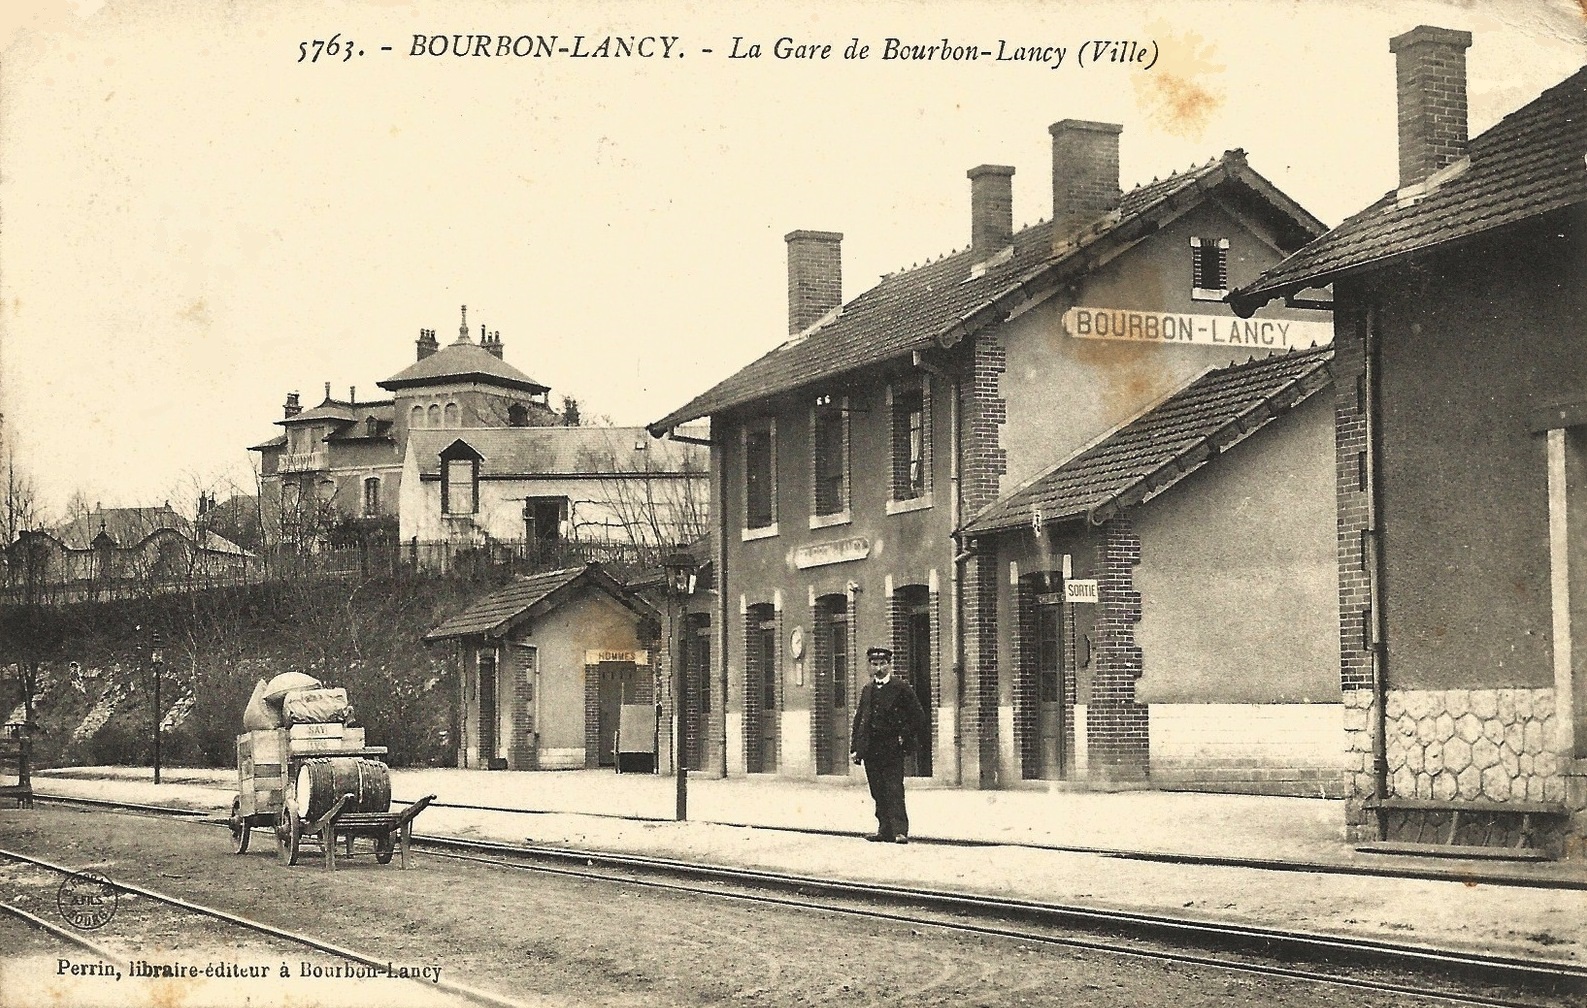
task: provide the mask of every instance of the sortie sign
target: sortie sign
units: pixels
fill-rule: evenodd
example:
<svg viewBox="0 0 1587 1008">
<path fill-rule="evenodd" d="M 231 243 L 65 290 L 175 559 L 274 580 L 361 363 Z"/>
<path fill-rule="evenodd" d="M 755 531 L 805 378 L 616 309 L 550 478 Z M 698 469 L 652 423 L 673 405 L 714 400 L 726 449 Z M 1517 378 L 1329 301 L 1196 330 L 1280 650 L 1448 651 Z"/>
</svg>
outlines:
<svg viewBox="0 0 1587 1008">
<path fill-rule="evenodd" d="M 1231 316 L 1151 312 L 1101 307 L 1073 306 L 1062 315 L 1063 330 L 1073 338 L 1137 342 L 1232 346 L 1253 349 L 1303 349 L 1332 342 L 1333 321 L 1305 321 L 1289 319 L 1240 318 Z"/>
</svg>

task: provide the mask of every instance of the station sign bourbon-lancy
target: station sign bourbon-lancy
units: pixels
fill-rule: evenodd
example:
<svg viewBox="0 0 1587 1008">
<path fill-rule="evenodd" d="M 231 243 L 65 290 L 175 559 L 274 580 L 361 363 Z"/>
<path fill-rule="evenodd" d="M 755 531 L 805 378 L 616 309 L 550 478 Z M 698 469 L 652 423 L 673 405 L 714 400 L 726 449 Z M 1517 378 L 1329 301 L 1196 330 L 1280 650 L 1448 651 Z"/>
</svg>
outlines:
<svg viewBox="0 0 1587 1008">
<path fill-rule="evenodd" d="M 1083 306 L 1073 306 L 1063 313 L 1062 324 L 1065 333 L 1073 338 L 1136 342 L 1231 346 L 1255 349 L 1292 350 L 1324 345 L 1332 342 L 1333 324 L 1331 319 L 1317 321 L 1270 318 L 1243 319 L 1228 315 L 1206 315 Z"/>
</svg>

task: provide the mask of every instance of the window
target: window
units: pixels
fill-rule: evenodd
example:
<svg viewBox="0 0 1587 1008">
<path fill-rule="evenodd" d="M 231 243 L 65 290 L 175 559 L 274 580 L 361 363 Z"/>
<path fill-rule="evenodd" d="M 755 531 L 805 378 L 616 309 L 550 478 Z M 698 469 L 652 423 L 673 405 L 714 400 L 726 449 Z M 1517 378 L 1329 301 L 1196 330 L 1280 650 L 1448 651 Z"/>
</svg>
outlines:
<svg viewBox="0 0 1587 1008">
<path fill-rule="evenodd" d="M 420 406 L 416 405 L 411 408 L 409 419 L 409 428 L 422 428 L 424 425 L 424 409 Z"/>
<path fill-rule="evenodd" d="M 377 477 L 370 477 L 364 480 L 363 489 L 363 515 L 368 516 L 376 516 L 380 514 L 381 480 Z"/>
<path fill-rule="evenodd" d="M 909 500 L 921 497 L 927 492 L 925 410 L 923 390 L 917 388 L 900 390 L 894 394 L 892 408 L 892 496 L 894 500 Z"/>
<path fill-rule="evenodd" d="M 1228 290 L 1227 261 L 1229 242 L 1227 238 L 1209 239 L 1194 237 L 1190 239 L 1192 267 L 1192 298 L 1203 300 L 1224 300 Z"/>
<path fill-rule="evenodd" d="M 459 426 L 459 406 L 454 402 L 450 402 L 446 404 L 444 411 L 444 425 L 449 428 L 454 428 Z"/>
<path fill-rule="evenodd" d="M 334 501 L 337 491 L 337 485 L 335 481 L 330 479 L 326 479 L 321 481 L 318 485 L 316 493 L 316 499 L 317 503 L 328 504 Z"/>
<path fill-rule="evenodd" d="M 480 455 L 464 441 L 458 440 L 443 450 L 440 456 L 441 464 L 441 501 L 443 515 L 472 515 L 478 512 L 478 488 Z"/>
<path fill-rule="evenodd" d="M 563 540 L 562 527 L 568 516 L 568 499 L 564 497 L 531 497 L 525 499 L 523 513 L 525 540 L 527 545 L 533 548 L 550 546 Z"/>
<path fill-rule="evenodd" d="M 441 426 L 440 419 L 440 407 L 434 403 L 428 406 L 426 414 L 426 426 L 431 427 L 437 427 Z"/>
<path fill-rule="evenodd" d="M 747 529 L 771 529 L 775 523 L 775 460 L 774 429 L 770 424 L 746 430 L 744 437 L 745 497 L 745 525 Z"/>
<path fill-rule="evenodd" d="M 507 414 L 508 418 L 508 422 L 510 426 L 521 427 L 528 425 L 528 410 L 522 403 L 513 403 L 508 408 Z"/>
<path fill-rule="evenodd" d="M 817 401 L 812 423 L 814 514 L 818 516 L 837 515 L 847 510 L 847 418 L 843 400 L 835 404 L 830 396 L 820 396 Z"/>
</svg>

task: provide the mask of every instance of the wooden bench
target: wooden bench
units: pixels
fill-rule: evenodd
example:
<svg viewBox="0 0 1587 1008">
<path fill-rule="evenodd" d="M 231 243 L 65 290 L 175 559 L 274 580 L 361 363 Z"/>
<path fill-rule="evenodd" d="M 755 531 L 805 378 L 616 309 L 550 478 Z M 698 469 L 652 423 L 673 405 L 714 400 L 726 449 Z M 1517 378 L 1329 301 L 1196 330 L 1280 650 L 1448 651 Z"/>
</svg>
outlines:
<svg viewBox="0 0 1587 1008">
<path fill-rule="evenodd" d="M 30 769 L 31 752 L 29 739 L 24 735 L 0 736 L 0 778 L 16 778 L 15 783 L 0 783 L 0 799 L 14 799 L 17 808 L 32 808 Z"/>
<path fill-rule="evenodd" d="M 1540 861 L 1552 859 L 1549 852 L 1537 844 L 1539 820 L 1565 817 L 1569 811 L 1560 803 L 1470 801 L 1397 798 L 1370 799 L 1366 806 L 1377 813 L 1379 841 L 1358 845 L 1357 850 L 1369 853 L 1402 854 L 1456 858 Z"/>
</svg>

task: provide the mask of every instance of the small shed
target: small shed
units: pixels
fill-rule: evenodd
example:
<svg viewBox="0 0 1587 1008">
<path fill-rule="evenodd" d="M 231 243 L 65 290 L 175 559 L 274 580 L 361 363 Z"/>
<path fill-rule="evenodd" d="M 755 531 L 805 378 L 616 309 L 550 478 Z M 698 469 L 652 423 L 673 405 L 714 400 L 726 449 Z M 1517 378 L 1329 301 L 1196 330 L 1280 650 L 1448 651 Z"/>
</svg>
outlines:
<svg viewBox="0 0 1587 1008">
<path fill-rule="evenodd" d="M 657 666 L 653 657 L 660 632 L 657 611 L 595 563 L 525 577 L 483 597 L 429 631 L 423 638 L 427 644 L 453 640 L 458 647 L 460 727 L 459 768 L 534 770 L 615 765 L 615 740 L 622 705 L 655 704 Z"/>
</svg>

